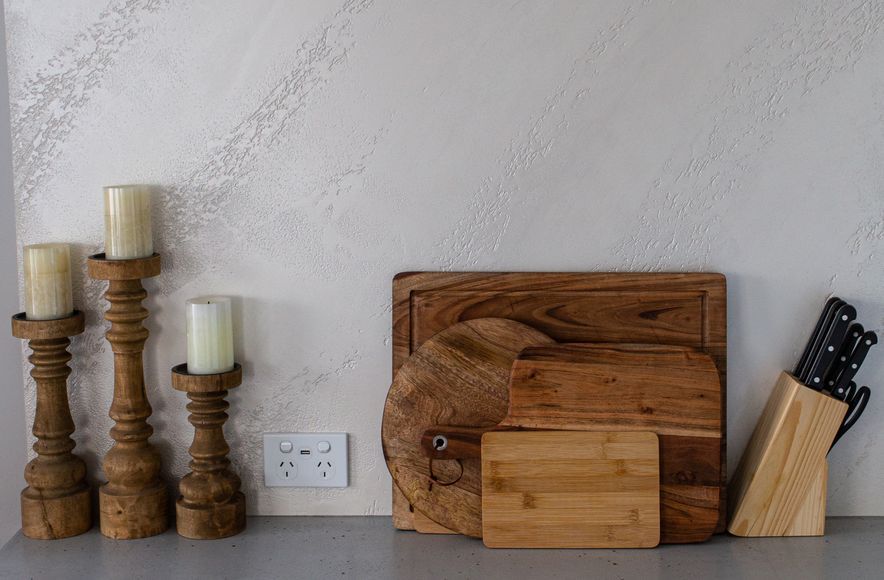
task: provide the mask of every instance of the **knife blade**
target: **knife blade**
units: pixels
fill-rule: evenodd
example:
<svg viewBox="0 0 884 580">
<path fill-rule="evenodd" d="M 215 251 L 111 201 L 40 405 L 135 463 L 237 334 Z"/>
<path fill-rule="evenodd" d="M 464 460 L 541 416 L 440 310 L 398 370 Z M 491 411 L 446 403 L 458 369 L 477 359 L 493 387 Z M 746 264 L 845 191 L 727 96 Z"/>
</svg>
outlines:
<svg viewBox="0 0 884 580">
<path fill-rule="evenodd" d="M 809 354 L 800 371 L 798 377 L 800 381 L 806 384 L 808 381 L 812 366 L 816 358 L 822 343 L 833 322 L 838 308 L 847 303 L 840 299 L 831 303 L 825 313 L 825 317 L 819 331 L 813 338 Z"/>
<path fill-rule="evenodd" d="M 876 333 L 872 331 L 866 331 L 861 336 L 843 369 L 832 391 L 833 395 L 837 393 L 845 391 L 848 385 L 857 373 L 872 346 L 874 346 L 878 341 Z"/>
<path fill-rule="evenodd" d="M 837 383 L 841 374 L 846 367 L 851 356 L 864 332 L 864 327 L 859 322 L 853 322 L 848 329 L 847 336 L 832 365 L 825 377 L 826 389 L 832 391 Z"/>
<path fill-rule="evenodd" d="M 805 384 L 816 390 L 821 390 L 824 385 L 823 378 L 833 362 L 845 339 L 850 322 L 856 318 L 856 310 L 852 305 L 845 303 L 836 310 L 834 320 L 821 344 Z"/>
<path fill-rule="evenodd" d="M 793 374 L 798 377 L 806 364 L 807 360 L 810 356 L 814 345 L 833 306 L 841 300 L 837 297 L 833 296 L 826 301 L 815 326 L 809 338 L 804 350 L 795 367 Z"/>
</svg>

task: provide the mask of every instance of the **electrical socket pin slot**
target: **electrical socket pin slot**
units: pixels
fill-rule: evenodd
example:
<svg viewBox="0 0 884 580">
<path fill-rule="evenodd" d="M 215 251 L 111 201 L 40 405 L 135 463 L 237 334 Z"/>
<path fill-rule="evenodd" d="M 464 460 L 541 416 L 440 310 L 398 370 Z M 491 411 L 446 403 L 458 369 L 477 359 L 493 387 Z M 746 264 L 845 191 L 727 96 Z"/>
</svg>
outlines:
<svg viewBox="0 0 884 580">
<path fill-rule="evenodd" d="M 264 437 L 263 446 L 265 471 L 264 475 L 265 487 L 348 487 L 348 442 L 346 433 L 266 433 Z"/>
</svg>

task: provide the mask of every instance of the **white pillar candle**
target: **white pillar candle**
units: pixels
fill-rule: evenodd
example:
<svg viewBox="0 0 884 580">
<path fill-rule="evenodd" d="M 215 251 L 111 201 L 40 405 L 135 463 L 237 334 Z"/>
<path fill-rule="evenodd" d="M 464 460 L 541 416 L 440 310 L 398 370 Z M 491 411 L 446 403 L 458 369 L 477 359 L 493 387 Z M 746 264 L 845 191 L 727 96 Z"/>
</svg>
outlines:
<svg viewBox="0 0 884 580">
<path fill-rule="evenodd" d="M 38 244 L 24 247 L 24 281 L 26 318 L 32 320 L 47 320 L 67 317 L 73 313 L 72 291 L 70 261 L 70 247 L 66 244 Z"/>
<path fill-rule="evenodd" d="M 187 330 L 187 369 L 190 374 L 213 374 L 227 372 L 234 368 L 234 360 L 231 303 L 230 298 L 213 296 L 190 299 L 186 304 Z"/>
<path fill-rule="evenodd" d="M 141 185 L 123 185 L 104 187 L 105 221 L 105 255 L 108 260 L 128 259 L 149 257 L 154 253 L 151 222 L 151 192 L 149 187 Z"/>
</svg>

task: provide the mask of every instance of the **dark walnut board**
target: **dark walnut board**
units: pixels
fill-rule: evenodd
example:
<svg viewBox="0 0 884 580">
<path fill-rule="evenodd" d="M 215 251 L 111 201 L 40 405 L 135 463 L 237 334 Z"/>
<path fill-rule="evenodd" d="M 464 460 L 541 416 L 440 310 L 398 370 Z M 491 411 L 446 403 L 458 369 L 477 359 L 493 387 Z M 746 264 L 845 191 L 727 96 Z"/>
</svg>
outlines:
<svg viewBox="0 0 884 580">
<path fill-rule="evenodd" d="M 460 273 L 410 272 L 397 275 L 393 282 L 393 373 L 428 338 L 458 322 L 489 317 L 511 319 L 531 326 L 559 342 L 584 342 L 668 344 L 698 348 L 711 356 L 719 372 L 721 387 L 721 425 L 718 508 L 719 519 L 716 531 L 724 531 L 726 520 L 726 284 L 724 275 L 713 273 Z M 414 529 L 414 513 L 407 500 L 394 485 L 393 494 L 393 522 L 398 529 Z"/>
</svg>

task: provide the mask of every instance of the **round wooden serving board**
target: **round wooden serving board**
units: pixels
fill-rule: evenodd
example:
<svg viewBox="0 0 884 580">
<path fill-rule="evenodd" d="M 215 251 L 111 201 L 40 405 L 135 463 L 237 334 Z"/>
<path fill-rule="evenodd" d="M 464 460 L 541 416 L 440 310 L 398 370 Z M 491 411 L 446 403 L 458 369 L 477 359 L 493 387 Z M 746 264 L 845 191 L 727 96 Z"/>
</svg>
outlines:
<svg viewBox="0 0 884 580">
<path fill-rule="evenodd" d="M 436 425 L 488 427 L 498 424 L 508 414 L 508 388 L 512 363 L 525 347 L 555 343 L 548 336 L 526 325 L 505 319 L 485 318 L 458 323 L 430 338 L 410 356 L 398 371 L 386 398 L 382 429 L 382 444 L 388 468 L 396 484 L 414 508 L 448 529 L 468 536 L 482 537 L 481 498 L 481 462 L 479 458 L 433 461 L 433 471 L 436 481 L 431 478 L 429 460 L 420 447 L 424 430 Z"/>
</svg>

